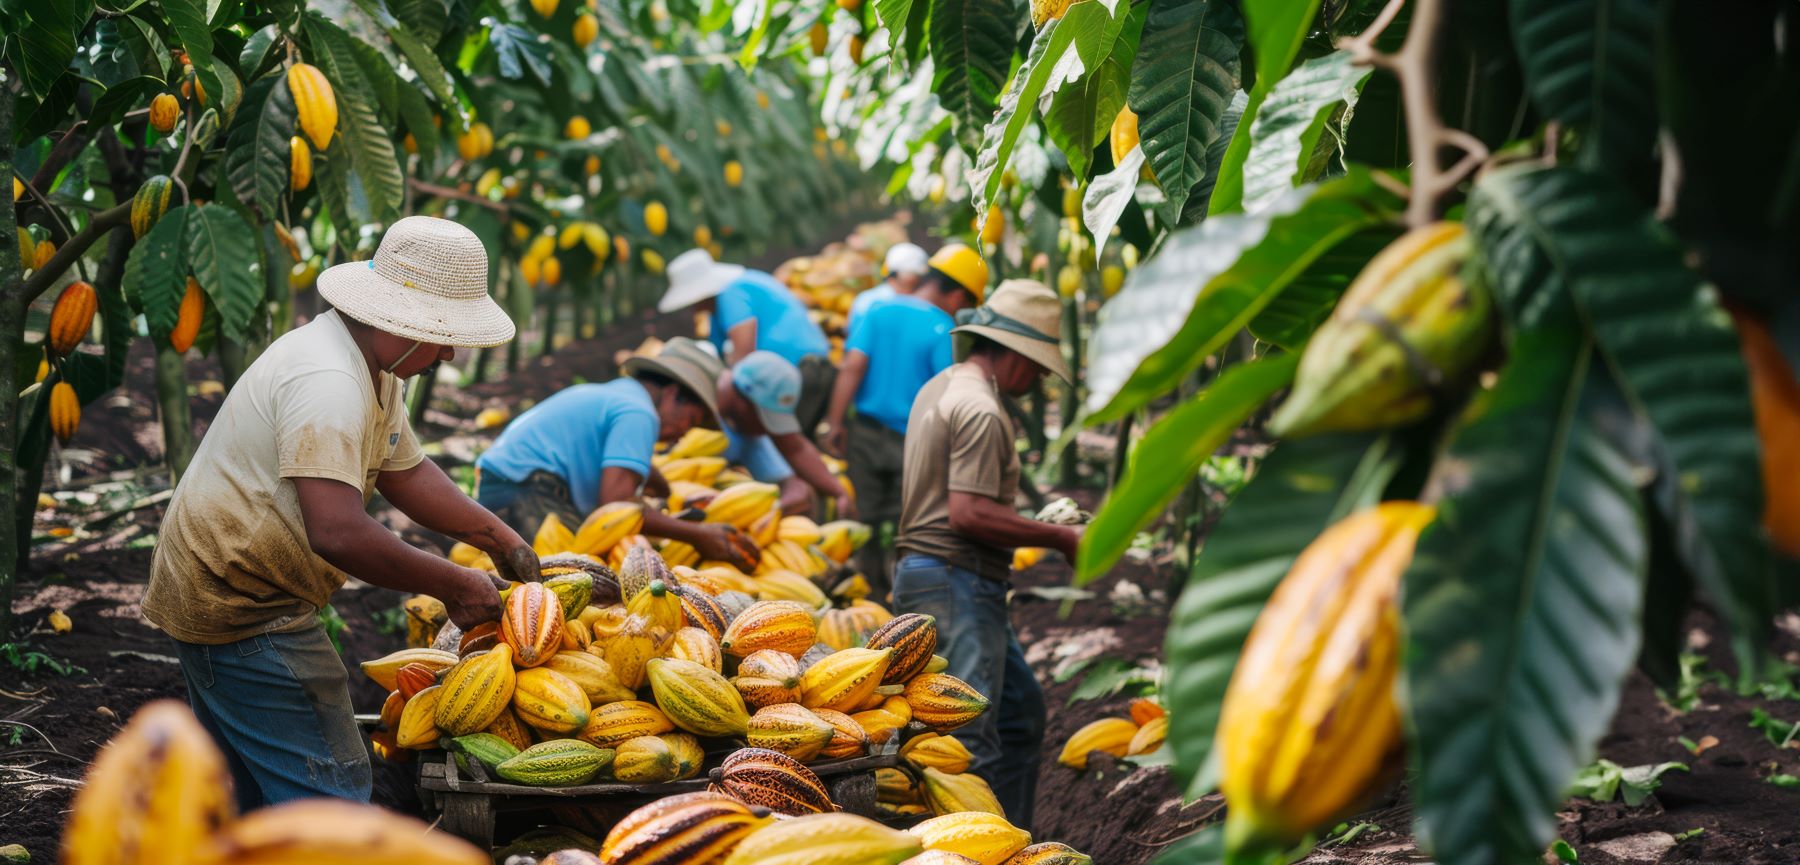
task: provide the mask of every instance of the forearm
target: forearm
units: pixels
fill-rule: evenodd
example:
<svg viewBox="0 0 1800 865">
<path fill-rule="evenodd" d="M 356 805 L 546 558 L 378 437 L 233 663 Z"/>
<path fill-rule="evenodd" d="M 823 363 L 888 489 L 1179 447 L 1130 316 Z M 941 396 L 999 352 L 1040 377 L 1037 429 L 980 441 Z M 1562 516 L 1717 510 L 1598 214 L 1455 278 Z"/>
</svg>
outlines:
<svg viewBox="0 0 1800 865">
<path fill-rule="evenodd" d="M 403 592 L 425 594 L 442 598 L 460 589 L 466 570 L 445 559 L 425 552 L 407 544 L 371 518 L 350 520 L 312 539 L 312 549 L 334 567 L 371 584 Z"/>
<path fill-rule="evenodd" d="M 431 460 L 427 459 L 407 471 L 383 473 L 378 480 L 378 489 L 386 499 L 403 513 L 422 526 L 478 548 L 496 557 L 511 549 L 528 545 L 526 541 L 492 513 L 470 498 Z"/>
<path fill-rule="evenodd" d="M 848 494 L 824 463 L 816 449 L 799 434 L 779 436 L 774 439 L 777 448 L 797 476 L 807 484 L 824 496 L 836 499 Z"/>
<path fill-rule="evenodd" d="M 812 505 L 812 489 L 807 483 L 795 476 L 791 476 L 780 483 L 781 496 L 779 505 L 783 514 L 790 515 L 803 515 L 811 512 Z"/>
<path fill-rule="evenodd" d="M 1022 516 L 1011 508 L 993 499 L 967 493 L 961 507 L 952 506 L 951 529 L 957 533 L 990 547 L 1000 548 L 1041 547 L 1064 550 L 1074 546 L 1079 534 L 1067 527 L 1038 521 Z"/>
<path fill-rule="evenodd" d="M 649 537 L 663 538 L 693 544 L 703 532 L 703 524 L 679 519 L 651 508 L 645 508 L 641 533 Z"/>
</svg>

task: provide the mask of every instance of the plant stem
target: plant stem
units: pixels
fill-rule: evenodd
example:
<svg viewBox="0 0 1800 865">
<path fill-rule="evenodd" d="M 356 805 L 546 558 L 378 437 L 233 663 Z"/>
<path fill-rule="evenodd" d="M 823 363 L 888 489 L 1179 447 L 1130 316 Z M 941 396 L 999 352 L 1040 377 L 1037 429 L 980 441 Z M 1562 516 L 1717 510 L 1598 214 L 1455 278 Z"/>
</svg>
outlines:
<svg viewBox="0 0 1800 865">
<path fill-rule="evenodd" d="M 156 353 L 155 379 L 165 451 L 165 459 L 171 474 L 171 486 L 175 485 L 185 473 L 193 456 L 194 438 L 183 355 L 165 343 L 157 346 Z"/>
</svg>

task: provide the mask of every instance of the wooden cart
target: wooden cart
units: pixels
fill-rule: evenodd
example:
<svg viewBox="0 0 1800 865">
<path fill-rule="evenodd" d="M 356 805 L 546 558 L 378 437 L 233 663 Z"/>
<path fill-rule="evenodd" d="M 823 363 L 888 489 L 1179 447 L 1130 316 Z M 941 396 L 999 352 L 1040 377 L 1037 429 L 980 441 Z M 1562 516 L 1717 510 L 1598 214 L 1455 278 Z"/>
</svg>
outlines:
<svg viewBox="0 0 1800 865">
<path fill-rule="evenodd" d="M 715 768 L 707 775 L 681 781 L 650 785 L 600 783 L 563 787 L 536 787 L 514 784 L 489 777 L 478 761 L 469 760 L 466 772 L 448 751 L 421 751 L 418 782 L 420 796 L 428 815 L 439 818 L 438 827 L 487 849 L 492 849 L 497 816 L 504 811 L 539 809 L 568 804 L 638 804 L 676 794 L 704 790 L 717 779 L 721 769 Z M 875 769 L 901 766 L 898 756 L 887 754 L 807 764 L 825 783 L 833 800 L 845 811 L 871 817 L 877 815 Z"/>
</svg>

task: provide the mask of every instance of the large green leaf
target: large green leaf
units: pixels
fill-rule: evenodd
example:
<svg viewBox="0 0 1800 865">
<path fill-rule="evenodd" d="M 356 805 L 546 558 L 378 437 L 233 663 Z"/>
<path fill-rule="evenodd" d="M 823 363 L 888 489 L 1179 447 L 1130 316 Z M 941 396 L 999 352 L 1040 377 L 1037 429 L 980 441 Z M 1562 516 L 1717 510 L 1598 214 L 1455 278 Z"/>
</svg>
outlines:
<svg viewBox="0 0 1800 865">
<path fill-rule="evenodd" d="M 1404 581 L 1403 608 L 1407 648 L 1400 691 L 1413 733 L 1412 788 L 1418 836 L 1435 861 L 1447 865 L 1537 862 L 1554 835 L 1556 808 L 1612 719 L 1626 675 L 1638 651 L 1640 611 L 1647 554 L 1641 499 L 1633 484 L 1634 468 L 1603 434 L 1587 392 L 1604 390 L 1608 381 L 1564 294 L 1536 326 L 1520 332 L 1496 386 L 1469 406 L 1440 464 L 1444 489 L 1435 523 L 1425 531 Z"/>
<path fill-rule="evenodd" d="M 490 27 L 488 35 L 489 43 L 495 52 L 500 77 L 514 80 L 523 78 L 528 69 L 541 85 L 549 88 L 553 83 L 551 50 L 547 44 L 540 43 L 532 32 L 520 26 L 502 23 Z M 629 59 L 621 58 L 622 62 L 631 63 Z"/>
<path fill-rule="evenodd" d="M 999 0 L 930 0 L 930 44 L 934 70 L 933 89 L 943 107 L 954 116 L 957 139 L 966 152 L 973 154 L 979 150 L 982 132 L 994 112 L 1002 86 L 1006 80 L 1015 46 L 1013 4 Z"/>
<path fill-rule="evenodd" d="M 1645 162 L 1656 143 L 1658 120 L 1656 105 L 1656 0 L 1510 0 L 1510 19 L 1515 42 L 1535 108 L 1543 119 L 1557 121 L 1579 134 L 1579 164 L 1591 169 L 1618 171 Z"/>
<path fill-rule="evenodd" d="M 430 47 L 428 42 L 393 14 L 389 14 L 379 0 L 357 0 L 359 6 L 379 23 L 416 73 L 418 79 L 434 94 L 441 106 L 453 107 L 458 104 L 454 90 L 454 82 Z"/>
<path fill-rule="evenodd" d="M 253 85 L 246 103 L 251 111 L 231 134 L 226 157 L 226 173 L 239 200 L 262 220 L 274 220 L 280 213 L 280 201 L 288 193 L 291 162 L 290 142 L 295 133 L 295 112 L 290 91 L 284 76 L 268 76 Z"/>
<path fill-rule="evenodd" d="M 1140 37 L 1147 11 L 1147 4 L 1132 4 L 1125 7 L 1124 20 L 1110 51 L 1088 72 L 1080 88 L 1067 87 L 1059 91 L 1045 117 L 1045 127 L 1050 138 L 1068 159 L 1071 172 L 1078 182 L 1088 179 L 1092 152 L 1096 145 L 1107 139 L 1112 124 L 1121 110 L 1127 106 L 1132 66 L 1140 45 Z"/>
<path fill-rule="evenodd" d="M 1029 55 L 1001 99 L 999 107 L 986 128 L 970 176 L 977 212 L 984 212 L 1000 188 L 1004 170 L 1021 133 L 1036 114 L 1040 99 L 1069 83 L 1063 78 L 1072 71 L 1078 79 L 1087 62 L 1096 62 L 1109 54 L 1125 16 L 1114 17 L 1099 0 L 1086 0 L 1073 4 L 1062 19 L 1050 21 L 1037 33 Z M 1073 48 L 1075 69 L 1066 71 L 1064 58 Z"/>
<path fill-rule="evenodd" d="M 418 87 L 403 81 L 396 92 L 399 113 L 408 134 L 412 135 L 421 166 L 428 175 L 436 161 L 440 137 L 439 132 L 433 121 L 434 113 L 423 92 Z"/>
<path fill-rule="evenodd" d="M 436 44 L 443 35 L 447 22 L 447 10 L 442 0 L 387 0 L 387 6 L 398 20 L 428 45 Z"/>
<path fill-rule="evenodd" d="M 1236 7 L 1226 0 L 1152 0 L 1132 69 L 1129 104 L 1139 117 L 1140 145 L 1172 211 L 1180 213 L 1192 188 L 1202 180 L 1207 149 L 1220 134 L 1221 119 L 1240 86 L 1244 23 Z"/>
<path fill-rule="evenodd" d="M 305 27 L 311 41 L 314 55 L 336 92 L 340 116 L 341 147 L 349 153 L 352 169 L 376 219 L 386 221 L 396 216 L 404 200 L 405 184 L 389 130 L 382 125 L 371 97 L 373 86 L 360 65 L 352 38 L 334 24 L 315 13 L 305 17 Z"/>
<path fill-rule="evenodd" d="M 1349 51 L 1339 51 L 1304 61 L 1267 95 L 1254 119 L 1248 155 L 1242 167 L 1240 192 L 1242 209 L 1255 213 L 1293 186 L 1313 180 L 1326 171 L 1331 158 L 1337 154 L 1345 131 L 1341 126 L 1354 107 L 1360 89 L 1372 73 L 1371 67 L 1353 65 Z"/>
<path fill-rule="evenodd" d="M 1135 536 L 1162 515 L 1163 509 L 1239 426 L 1277 391 L 1291 384 L 1299 354 L 1283 353 L 1230 367 L 1211 385 L 1170 412 L 1147 430 L 1129 467 L 1083 534 L 1077 566 L 1076 584 L 1088 583 L 1110 569 L 1130 546 Z"/>
<path fill-rule="evenodd" d="M 1170 715 L 1169 743 L 1177 759 L 1173 771 L 1190 798 L 1209 792 L 1217 781 L 1217 767 L 1213 746 L 1222 702 L 1243 644 L 1266 601 L 1298 555 L 1325 527 L 1358 509 L 1375 504 L 1399 465 L 1400 452 L 1376 436 L 1357 434 L 1324 436 L 1282 443 L 1258 465 L 1249 483 L 1227 506 L 1206 541 L 1172 613 L 1166 639 L 1167 666 L 1163 694 Z"/>
<path fill-rule="evenodd" d="M 1320 255 L 1250 322 L 1249 329 L 1255 337 L 1293 351 L 1304 345 L 1316 329 L 1331 313 L 1339 299 L 1357 275 L 1379 251 L 1401 236 L 1401 228 L 1395 225 L 1381 225 L 1366 229 L 1346 239 Z"/>
<path fill-rule="evenodd" d="M 185 289 L 188 272 L 184 230 L 193 207 L 183 205 L 169 210 L 136 244 L 128 257 L 122 283 L 123 294 L 133 308 L 144 315 L 150 338 L 159 345 L 165 343 L 179 316 L 179 308 Z"/>
<path fill-rule="evenodd" d="M 9 47 L 26 86 L 35 97 L 43 99 L 50 95 L 52 85 L 66 72 L 78 53 L 77 37 L 85 27 L 93 6 L 92 0 L 60 0 L 51 3 L 33 4 L 29 10 L 9 10 L 6 14 L 13 21 L 4 28 L 10 32 Z"/>
<path fill-rule="evenodd" d="M 1170 390 L 1257 315 L 1268 302 L 1324 252 L 1362 230 L 1394 221 L 1403 203 L 1377 183 L 1368 171 L 1353 166 L 1345 177 L 1293 191 L 1263 214 L 1216 217 L 1169 236 L 1157 254 L 1132 272 L 1121 292 L 1102 307 L 1090 344 L 1088 376 L 1090 423 L 1123 416 Z"/>
<path fill-rule="evenodd" d="M 1717 603 L 1730 627 L 1742 677 L 1753 679 L 1778 604 L 1768 545 L 1759 523 L 1763 504 L 1759 451 L 1745 368 L 1734 329 L 1712 291 L 1683 262 L 1683 250 L 1642 205 L 1606 177 L 1574 169 L 1518 166 L 1491 173 L 1479 183 L 1471 206 L 1494 226 L 1483 233 L 1517 238 L 1511 246 L 1488 256 L 1503 269 L 1545 269 L 1549 279 L 1536 282 L 1540 296 L 1555 287 L 1572 293 L 1598 343 L 1599 352 L 1633 408 L 1654 430 L 1657 449 L 1681 482 L 1671 516 L 1679 527 L 1678 547 L 1691 572 Z"/>
<path fill-rule="evenodd" d="M 207 15 L 208 3 L 204 0 L 159 0 L 159 5 L 189 58 L 201 85 L 208 94 L 224 94 L 224 88 L 215 69 L 212 34 Z"/>
<path fill-rule="evenodd" d="M 227 337 L 241 341 L 247 337 L 264 293 L 261 260 L 254 231 L 236 212 L 222 205 L 208 204 L 196 207 L 185 225 L 185 242 L 188 265 L 219 313 Z"/>
<path fill-rule="evenodd" d="M 1250 53 L 1255 60 L 1256 88 L 1269 93 L 1287 74 L 1303 42 L 1313 26 L 1313 20 L 1320 5 L 1319 0 L 1245 0 L 1242 7 Z"/>
</svg>

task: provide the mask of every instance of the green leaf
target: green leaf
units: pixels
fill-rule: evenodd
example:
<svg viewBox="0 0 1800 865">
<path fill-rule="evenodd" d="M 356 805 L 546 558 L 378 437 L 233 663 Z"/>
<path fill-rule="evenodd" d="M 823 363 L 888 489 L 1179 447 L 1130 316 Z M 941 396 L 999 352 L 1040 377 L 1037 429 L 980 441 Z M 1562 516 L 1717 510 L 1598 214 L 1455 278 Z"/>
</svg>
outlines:
<svg viewBox="0 0 1800 865">
<path fill-rule="evenodd" d="M 1256 338 L 1295 352 L 1307 342 L 1320 324 L 1329 316 L 1344 292 L 1357 275 L 1379 251 L 1400 237 L 1402 232 L 1398 226 L 1384 225 L 1366 229 L 1346 239 L 1321 255 L 1264 308 L 1249 324 L 1250 331 Z"/>
<path fill-rule="evenodd" d="M 1248 47 L 1254 60 L 1258 88 L 1269 93 L 1289 72 L 1289 68 L 1312 27 L 1320 0 L 1244 0 L 1243 11 Z"/>
<path fill-rule="evenodd" d="M 95 102 L 87 121 L 97 127 L 109 127 L 117 124 L 128 111 L 147 101 L 146 97 L 162 91 L 166 86 L 162 80 L 151 76 L 140 76 L 119 82 L 108 88 Z"/>
<path fill-rule="evenodd" d="M 1082 218 L 1090 236 L 1096 240 L 1096 258 L 1100 253 L 1112 230 L 1135 197 L 1145 159 L 1142 147 L 1134 147 L 1112 170 L 1094 179 L 1089 185 L 1082 203 Z"/>
<path fill-rule="evenodd" d="M 1497 384 L 1467 408 L 1439 465 L 1443 491 L 1436 522 L 1425 530 L 1405 579 L 1402 604 L 1407 643 L 1400 691 L 1413 733 L 1413 794 L 1419 839 L 1437 862 L 1452 865 L 1535 861 L 1555 834 L 1555 813 L 1578 769 L 1588 763 L 1615 710 L 1640 639 L 1638 623 L 1647 557 L 1642 500 L 1633 485 L 1634 468 L 1608 439 L 1595 404 L 1609 385 L 1565 293 L 1536 325 L 1519 333 Z"/>
<path fill-rule="evenodd" d="M 1594 170 L 1622 171 L 1645 162 L 1656 144 L 1659 119 L 1656 110 L 1656 0 L 1509 0 L 1512 34 L 1535 108 L 1542 119 L 1556 121 L 1579 134 L 1579 164 Z"/>
<path fill-rule="evenodd" d="M 1193 478 L 1203 464 L 1251 414 L 1260 408 L 1273 394 L 1291 383 L 1299 354 L 1284 353 L 1232 366 L 1207 388 L 1181 404 L 1149 428 L 1134 453 L 1142 459 L 1134 459 L 1083 535 L 1075 582 L 1081 586 L 1104 574 L 1124 554 L 1137 534 L 1161 516 L 1166 505 Z"/>
<path fill-rule="evenodd" d="M 1176 754 L 1176 781 L 1191 799 L 1210 791 L 1216 783 L 1217 768 L 1213 745 L 1222 702 L 1242 647 L 1264 604 L 1300 552 L 1332 523 L 1361 508 L 1375 504 L 1398 467 L 1402 453 L 1374 435 L 1328 435 L 1282 443 L 1257 466 L 1254 476 L 1224 511 L 1208 537 L 1172 613 L 1166 639 L 1167 668 L 1163 692 L 1170 711 L 1169 741 Z"/>
<path fill-rule="evenodd" d="M 916 59 L 910 50 L 898 50 L 902 46 L 914 45 L 922 41 L 921 34 L 912 29 L 918 26 L 912 21 L 915 13 L 923 14 L 929 11 L 931 0 L 873 0 L 878 21 L 889 31 L 889 43 L 897 49 L 889 53 L 897 67 L 906 65 L 901 61 Z"/>
<path fill-rule="evenodd" d="M 1181 838 L 1157 854 L 1151 865 L 1222 865 L 1225 861 L 1225 849 L 1222 823 L 1215 822 Z"/>
<path fill-rule="evenodd" d="M 1572 292 L 1596 338 L 1602 356 L 1635 412 L 1650 423 L 1659 457 L 1679 483 L 1671 511 L 1683 560 L 1725 615 L 1743 681 L 1753 680 L 1778 602 L 1770 556 L 1760 520 L 1763 504 L 1759 453 L 1747 376 L 1735 331 L 1712 290 L 1684 265 L 1682 248 L 1631 195 L 1605 177 L 1573 169 L 1520 166 L 1493 173 L 1479 182 L 1471 206 L 1517 242 L 1488 260 L 1506 263 L 1506 269 L 1543 269 L 1539 293 L 1561 285 Z"/>
<path fill-rule="evenodd" d="M 352 39 L 334 24 L 315 13 L 305 17 L 305 26 L 313 47 L 313 53 L 336 92 L 340 116 L 339 128 L 343 141 L 332 150 L 342 149 L 349 154 L 352 170 L 368 200 L 374 219 L 387 221 L 396 216 L 404 200 L 405 183 L 388 129 L 383 126 L 371 98 L 372 86 L 358 60 Z M 346 177 L 346 189 L 355 187 Z"/>
<path fill-rule="evenodd" d="M 239 55 L 239 67 L 254 83 L 264 71 L 263 66 L 275 59 L 273 51 L 280 33 L 277 25 L 269 24 L 255 31 L 246 41 Z"/>
<path fill-rule="evenodd" d="M 182 47 L 187 53 L 201 85 L 209 95 L 226 94 L 214 67 L 215 61 L 212 51 L 212 34 L 207 15 L 207 0 L 159 0 L 159 4 Z"/>
<path fill-rule="evenodd" d="M 1130 105 L 1139 116 L 1140 144 L 1173 212 L 1180 213 L 1192 188 L 1204 178 L 1206 150 L 1219 135 L 1222 116 L 1240 85 L 1243 21 L 1235 6 L 1225 0 L 1152 0 L 1131 74 Z"/>
<path fill-rule="evenodd" d="M 188 265 L 220 316 L 225 334 L 233 340 L 247 339 L 263 296 L 262 265 L 254 231 L 236 212 L 223 205 L 209 204 L 196 207 L 185 226 L 185 241 Z"/>
<path fill-rule="evenodd" d="M 1331 157 L 1336 155 L 1345 131 L 1342 126 L 1373 69 L 1354 65 L 1348 51 L 1338 51 L 1303 62 L 1269 94 L 1254 118 L 1249 151 L 1242 170 L 1242 208 L 1255 213 L 1293 186 L 1316 179 L 1325 170 Z"/>
<path fill-rule="evenodd" d="M 50 97 L 52 87 L 68 69 L 78 50 L 77 37 L 85 27 L 93 6 L 91 0 L 60 0 L 52 3 L 33 4 L 27 13 L 30 21 L 12 33 L 9 41 L 18 68 L 28 90 L 40 100 Z M 5 28 L 10 31 L 16 26 L 22 10 L 7 13 L 14 21 Z"/>
<path fill-rule="evenodd" d="M 357 0 L 359 6 L 379 23 L 416 73 L 417 77 L 433 94 L 441 105 L 452 108 L 458 105 L 453 80 L 426 42 L 399 19 L 385 10 L 379 0 Z"/>
<path fill-rule="evenodd" d="M 982 131 L 993 115 L 1002 85 L 1006 80 L 1014 50 L 1014 20 L 1012 4 L 988 0 L 930 0 L 930 46 L 935 71 L 932 88 L 942 106 L 954 116 L 957 139 L 965 151 L 972 154 L 979 150 Z"/>
<path fill-rule="evenodd" d="M 263 221 L 278 219 L 280 204 L 290 189 L 291 139 L 295 134 L 295 110 L 285 76 L 268 76 L 253 85 L 247 104 L 252 113 L 232 132 L 226 156 L 226 172 L 239 200 Z"/>
<path fill-rule="evenodd" d="M 123 293 L 132 307 L 144 316 L 151 339 L 159 345 L 164 344 L 177 321 L 188 275 L 187 254 L 184 243 L 186 221 L 193 208 L 186 204 L 170 209 L 133 247 L 128 257 L 122 283 Z"/>
<path fill-rule="evenodd" d="M 345 237 L 372 219 L 365 197 L 351 195 L 350 182 L 352 171 L 349 154 L 344 147 L 335 147 L 314 156 L 314 184 L 325 213 L 329 216 L 333 228 Z"/>
<path fill-rule="evenodd" d="M 501 23 L 490 28 L 488 36 L 490 45 L 494 48 L 501 77 L 515 80 L 523 78 L 527 68 L 542 86 L 551 87 L 553 80 L 549 46 L 539 41 L 536 34 L 517 25 Z"/>
<path fill-rule="evenodd" d="M 413 136 L 421 166 L 427 170 L 436 163 L 440 134 L 433 121 L 433 112 L 422 91 L 410 83 L 402 82 L 397 91 L 398 109 L 407 133 Z M 397 154 L 398 158 L 404 160 L 404 155 Z"/>
<path fill-rule="evenodd" d="M 442 38 L 447 22 L 447 10 L 443 0 L 387 0 L 387 6 L 399 21 L 427 45 L 435 44 Z"/>
<path fill-rule="evenodd" d="M 1122 416 L 1170 390 L 1257 315 L 1264 306 L 1323 253 L 1361 230 L 1395 221 L 1402 202 L 1375 182 L 1370 173 L 1354 165 L 1345 177 L 1294 191 L 1264 214 L 1217 217 L 1171 235 L 1157 254 L 1132 272 L 1121 292 L 1102 307 L 1091 339 L 1088 375 L 1090 424 Z"/>
</svg>

